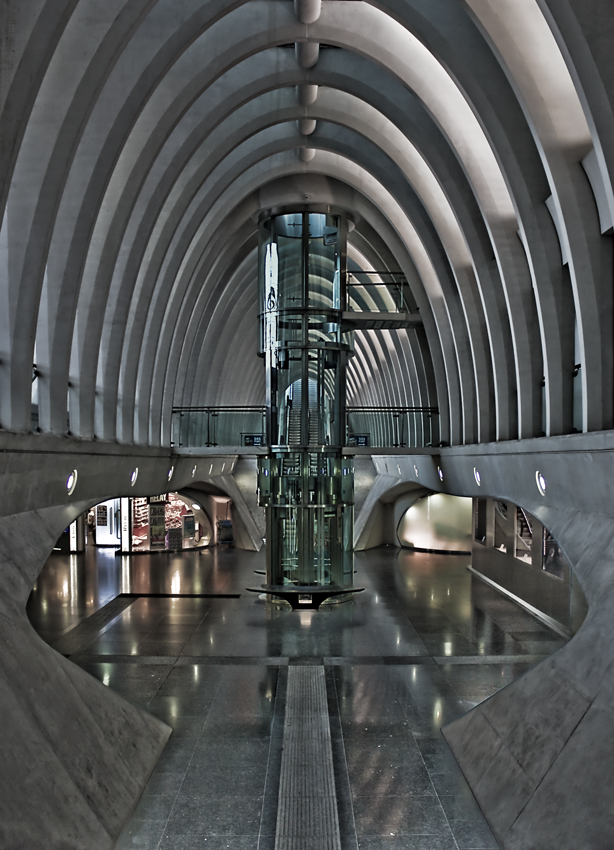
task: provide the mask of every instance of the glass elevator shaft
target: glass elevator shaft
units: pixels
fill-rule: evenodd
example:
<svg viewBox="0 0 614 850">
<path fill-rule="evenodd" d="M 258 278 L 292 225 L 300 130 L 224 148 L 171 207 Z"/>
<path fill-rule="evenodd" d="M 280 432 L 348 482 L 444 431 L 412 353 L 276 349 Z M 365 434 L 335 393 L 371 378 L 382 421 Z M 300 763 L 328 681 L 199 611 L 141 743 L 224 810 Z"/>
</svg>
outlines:
<svg viewBox="0 0 614 850">
<path fill-rule="evenodd" d="M 347 221 L 345 215 L 299 212 L 269 217 L 260 222 L 259 265 L 260 315 L 260 353 L 266 360 L 267 455 L 259 460 L 259 503 L 266 508 L 267 586 L 301 590 L 350 589 L 353 583 L 353 460 L 344 456 L 346 363 L 352 352 L 353 334 L 342 329 L 342 311 L 345 300 L 345 272 Z"/>
</svg>

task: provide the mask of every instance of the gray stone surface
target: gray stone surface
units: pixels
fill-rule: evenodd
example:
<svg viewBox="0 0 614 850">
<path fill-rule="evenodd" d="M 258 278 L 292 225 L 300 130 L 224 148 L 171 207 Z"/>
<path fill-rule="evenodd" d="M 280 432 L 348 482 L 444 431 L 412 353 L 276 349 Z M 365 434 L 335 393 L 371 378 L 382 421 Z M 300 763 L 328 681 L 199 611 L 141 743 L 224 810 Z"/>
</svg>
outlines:
<svg viewBox="0 0 614 850">
<path fill-rule="evenodd" d="M 25 616 L 24 605 L 30 588 L 66 520 L 66 508 L 50 509 L 0 520 L 1 571 L 4 591 L 0 601 L 0 641 L 4 649 L 0 657 L 0 751 L 3 755 L 0 776 L 0 846 L 8 848 L 112 848 L 171 732 L 164 723 L 137 709 L 49 647 L 36 634 Z"/>
</svg>

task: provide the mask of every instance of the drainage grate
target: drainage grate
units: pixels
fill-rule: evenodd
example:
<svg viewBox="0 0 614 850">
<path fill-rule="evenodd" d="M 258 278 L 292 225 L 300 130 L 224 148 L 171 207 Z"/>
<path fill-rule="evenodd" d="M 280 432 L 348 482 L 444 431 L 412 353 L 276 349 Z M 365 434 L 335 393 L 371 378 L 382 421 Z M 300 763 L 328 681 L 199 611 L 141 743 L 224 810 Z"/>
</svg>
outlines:
<svg viewBox="0 0 614 850">
<path fill-rule="evenodd" d="M 94 642 L 103 628 L 136 601 L 134 597 L 126 597 L 120 596 L 112 600 L 89 617 L 81 622 L 52 645 L 55 650 L 66 657 L 83 651 Z"/>
<path fill-rule="evenodd" d="M 324 666 L 290 666 L 288 670 L 288 681 L 283 739 L 283 749 L 279 790 L 275 850 L 309 850 L 317 846 L 319 850 L 341 850 L 341 844 L 335 788 Z"/>
</svg>

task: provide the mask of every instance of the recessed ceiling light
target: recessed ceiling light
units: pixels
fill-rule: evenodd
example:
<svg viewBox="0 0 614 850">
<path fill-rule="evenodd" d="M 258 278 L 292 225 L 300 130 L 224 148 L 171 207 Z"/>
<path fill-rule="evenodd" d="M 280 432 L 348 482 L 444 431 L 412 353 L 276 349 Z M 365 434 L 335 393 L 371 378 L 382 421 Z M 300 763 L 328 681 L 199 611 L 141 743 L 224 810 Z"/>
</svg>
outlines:
<svg viewBox="0 0 614 850">
<path fill-rule="evenodd" d="M 69 475 L 66 482 L 67 494 L 71 496 L 76 487 L 78 475 L 77 469 L 74 469 Z"/>
<path fill-rule="evenodd" d="M 545 496 L 547 485 L 546 480 L 544 476 L 540 471 L 536 471 L 535 476 L 537 486 L 538 490 L 542 496 Z"/>
</svg>

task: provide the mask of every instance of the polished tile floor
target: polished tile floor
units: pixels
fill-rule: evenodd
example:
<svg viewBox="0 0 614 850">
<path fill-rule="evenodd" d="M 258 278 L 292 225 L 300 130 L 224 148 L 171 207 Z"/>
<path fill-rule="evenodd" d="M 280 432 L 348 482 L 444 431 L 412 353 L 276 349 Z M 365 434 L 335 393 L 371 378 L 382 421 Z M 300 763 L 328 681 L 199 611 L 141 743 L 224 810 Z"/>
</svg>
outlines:
<svg viewBox="0 0 614 850">
<path fill-rule="evenodd" d="M 263 555 L 222 548 L 175 555 L 140 555 L 124 559 L 99 549 L 77 556 L 51 556 L 28 603 L 29 617 L 42 636 L 52 644 L 120 593 L 173 595 L 169 597 L 140 595 L 92 636 L 72 659 L 111 688 L 169 723 L 174 732 L 117 846 L 145 850 L 179 850 L 231 848 L 235 850 L 273 850 L 288 665 L 313 663 L 325 667 L 342 844 L 344 850 L 487 850 L 497 844 L 439 730 L 562 645 L 562 639 L 467 572 L 468 556 L 425 554 L 385 547 L 356 555 L 357 582 L 367 588 L 351 602 L 312 612 L 266 603 L 244 590 L 259 580 L 253 569 L 262 569 Z"/>
</svg>

